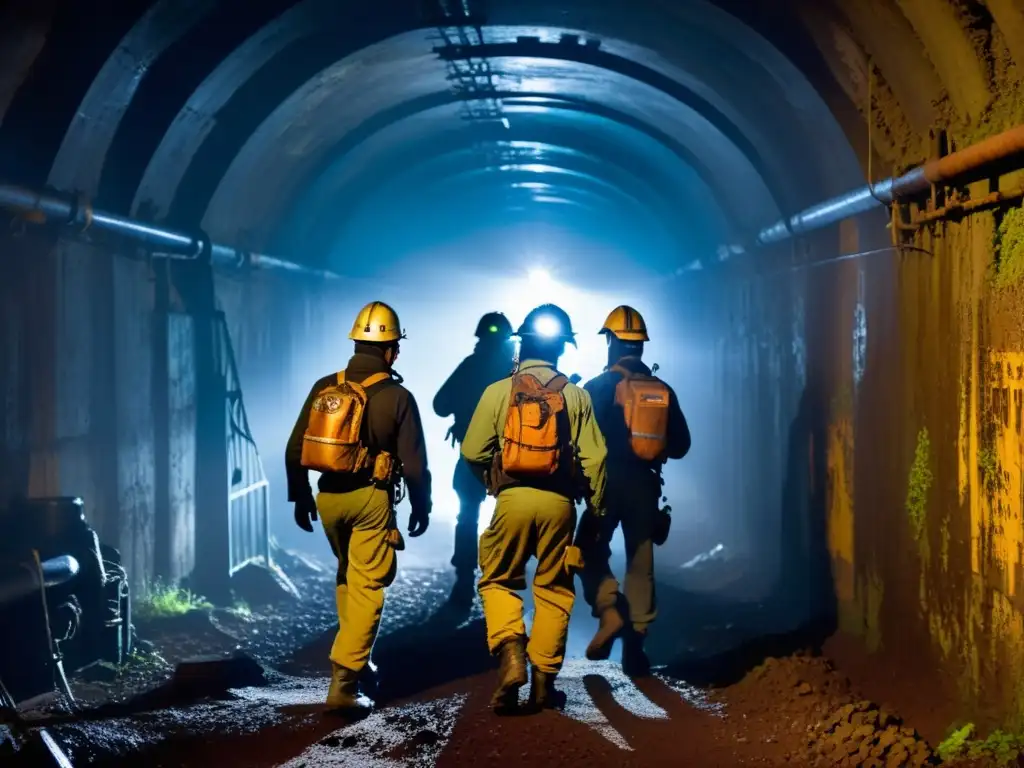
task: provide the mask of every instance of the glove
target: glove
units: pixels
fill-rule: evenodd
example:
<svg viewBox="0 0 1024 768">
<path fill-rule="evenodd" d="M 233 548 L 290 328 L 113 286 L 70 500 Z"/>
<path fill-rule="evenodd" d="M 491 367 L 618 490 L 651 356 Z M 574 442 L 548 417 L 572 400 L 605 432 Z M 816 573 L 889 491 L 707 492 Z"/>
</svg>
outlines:
<svg viewBox="0 0 1024 768">
<path fill-rule="evenodd" d="M 294 509 L 294 516 L 296 524 L 302 529 L 308 532 L 313 532 L 313 527 L 312 523 L 317 520 L 317 510 L 315 502 L 312 498 L 295 502 Z"/>
<path fill-rule="evenodd" d="M 413 510 L 410 516 L 408 530 L 409 536 L 414 538 L 423 534 L 427 529 L 429 525 L 429 512 L 422 510 Z"/>
<path fill-rule="evenodd" d="M 445 439 L 454 448 L 456 445 L 456 440 L 454 432 L 454 426 L 450 426 L 446 434 Z"/>
</svg>

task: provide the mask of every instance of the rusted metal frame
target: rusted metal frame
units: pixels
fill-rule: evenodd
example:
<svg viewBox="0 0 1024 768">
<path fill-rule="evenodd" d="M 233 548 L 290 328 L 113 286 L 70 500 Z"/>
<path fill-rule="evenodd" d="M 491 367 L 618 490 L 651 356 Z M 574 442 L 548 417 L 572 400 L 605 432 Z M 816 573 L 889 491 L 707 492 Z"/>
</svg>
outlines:
<svg viewBox="0 0 1024 768">
<path fill-rule="evenodd" d="M 0 183 L 0 206 L 16 211 L 25 222 L 37 224 L 57 223 L 80 235 L 91 229 L 101 230 L 138 241 L 149 253 L 150 257 L 182 260 L 197 260 L 205 249 L 205 236 L 162 227 L 93 208 L 86 196 L 66 196 L 38 192 L 15 185 Z M 281 258 L 242 250 L 219 244 L 209 243 L 209 256 L 214 265 L 239 269 L 252 268 L 273 269 L 322 278 L 338 277 L 330 271 L 312 269 Z"/>
</svg>

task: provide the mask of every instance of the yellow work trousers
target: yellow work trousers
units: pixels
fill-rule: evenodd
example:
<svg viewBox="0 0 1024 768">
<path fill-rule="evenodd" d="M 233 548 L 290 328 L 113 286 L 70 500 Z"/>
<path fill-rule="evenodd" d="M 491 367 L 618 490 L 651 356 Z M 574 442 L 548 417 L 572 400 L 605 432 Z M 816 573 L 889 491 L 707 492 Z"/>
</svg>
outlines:
<svg viewBox="0 0 1024 768">
<path fill-rule="evenodd" d="M 573 576 L 565 568 L 565 552 L 572 542 L 576 519 L 575 505 L 568 498 L 551 492 L 516 486 L 500 492 L 491 522 L 480 538 L 479 557 L 482 575 L 477 588 L 482 600 L 490 651 L 494 654 L 507 639 L 526 636 L 521 593 L 526 589 L 526 566 L 531 557 L 537 557 L 537 566 L 532 585 L 535 613 L 527 647 L 530 663 L 542 672 L 553 674 L 560 670 L 564 659 L 569 619 L 575 599 Z"/>
<path fill-rule="evenodd" d="M 338 560 L 336 595 L 339 629 L 331 649 L 330 658 L 333 663 L 356 672 L 361 671 L 367 663 L 378 631 L 384 602 L 384 591 L 395 579 L 397 561 L 395 548 L 388 542 L 388 532 L 394 526 L 391 502 L 388 492 L 373 486 L 345 493 L 319 493 L 316 500 L 319 515 L 333 551 Z"/>
</svg>

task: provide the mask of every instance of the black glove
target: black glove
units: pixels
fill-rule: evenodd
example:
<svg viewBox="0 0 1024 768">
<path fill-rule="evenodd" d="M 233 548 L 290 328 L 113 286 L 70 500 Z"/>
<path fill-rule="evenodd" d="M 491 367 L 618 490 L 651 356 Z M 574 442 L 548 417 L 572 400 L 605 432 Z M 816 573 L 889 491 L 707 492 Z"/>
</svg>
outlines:
<svg viewBox="0 0 1024 768">
<path fill-rule="evenodd" d="M 312 498 L 295 502 L 294 509 L 294 516 L 296 524 L 302 529 L 308 532 L 313 532 L 313 527 L 312 522 L 317 520 L 317 510 L 315 502 Z"/>
<path fill-rule="evenodd" d="M 426 532 L 429 525 L 429 511 L 421 510 L 413 510 L 410 516 L 408 531 L 409 535 L 414 538 L 419 536 Z"/>
</svg>

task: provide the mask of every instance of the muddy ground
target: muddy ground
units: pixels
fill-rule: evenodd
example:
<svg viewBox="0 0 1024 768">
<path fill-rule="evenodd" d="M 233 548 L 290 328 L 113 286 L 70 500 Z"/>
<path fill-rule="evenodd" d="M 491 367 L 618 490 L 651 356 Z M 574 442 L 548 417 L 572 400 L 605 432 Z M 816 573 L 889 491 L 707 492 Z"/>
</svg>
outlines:
<svg viewBox="0 0 1024 768">
<path fill-rule="evenodd" d="M 215 610 L 138 627 L 148 650 L 111 679 L 75 679 L 75 693 L 91 710 L 73 717 L 50 711 L 52 735 L 68 750 L 76 766 L 316 766 L 464 766 L 486 762 L 491 767 L 521 765 L 653 766 L 818 765 L 910 766 L 937 763 L 929 744 L 891 710 L 864 699 L 827 658 L 801 646 L 806 636 L 743 637 L 743 619 L 757 613 L 757 606 L 746 606 L 729 625 L 732 639 L 722 633 L 721 615 L 713 622 L 694 620 L 712 634 L 686 641 L 697 655 L 659 669 L 649 679 L 633 681 L 623 676 L 616 660 L 594 663 L 575 656 L 568 660 L 558 684 L 567 697 L 564 711 L 499 718 L 486 708 L 495 675 L 486 647 L 479 605 L 461 612 L 444 603 L 452 581 L 448 569 L 403 570 L 391 591 L 374 659 L 380 670 L 374 694 L 379 706 L 363 718 L 343 718 L 323 712 L 320 704 L 327 689 L 326 666 L 334 622 L 332 573 L 291 563 L 290 574 L 306 599 L 281 603 L 247 615 Z M 172 682 L 175 665 L 199 654 L 223 657 L 240 653 L 234 662 L 203 666 L 223 673 L 219 679 L 205 673 Z M 12 757 L 9 743 L 0 749 L 0 765 L 29 764 L 26 751 Z M 574 617 L 572 649 L 585 640 L 592 627 Z"/>
</svg>

